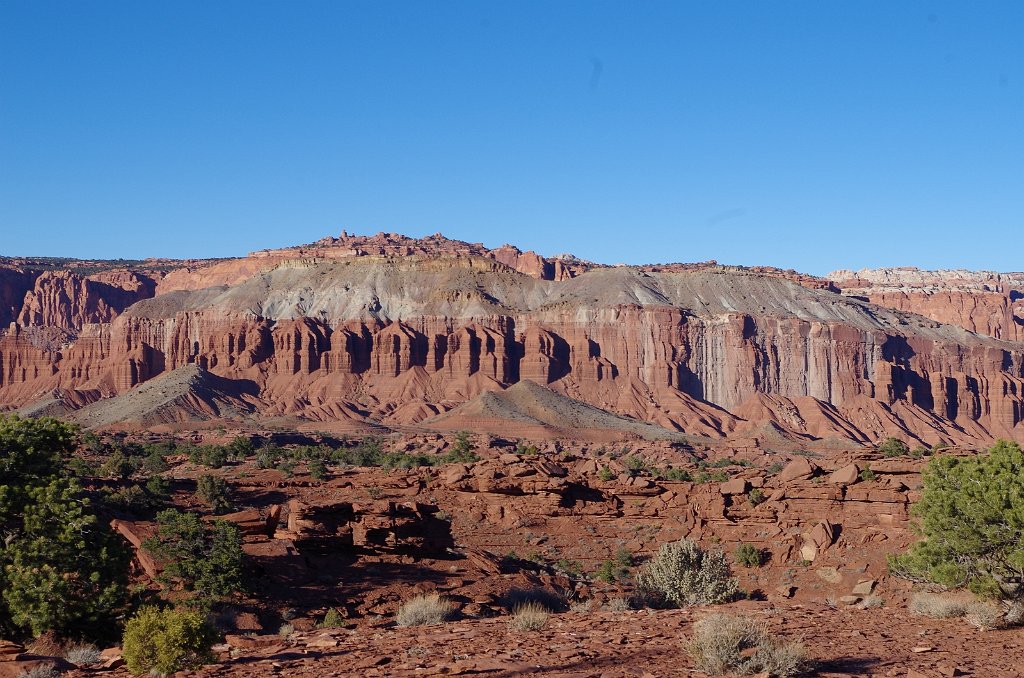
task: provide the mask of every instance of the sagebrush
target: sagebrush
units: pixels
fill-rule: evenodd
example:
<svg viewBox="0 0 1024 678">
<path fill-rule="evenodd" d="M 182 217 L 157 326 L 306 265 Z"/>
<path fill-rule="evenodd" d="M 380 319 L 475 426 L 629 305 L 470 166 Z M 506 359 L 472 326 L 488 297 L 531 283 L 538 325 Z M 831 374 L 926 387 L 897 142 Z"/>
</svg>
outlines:
<svg viewBox="0 0 1024 678">
<path fill-rule="evenodd" d="M 772 676 L 784 677 L 798 674 L 804 668 L 806 653 L 802 643 L 781 639 L 772 635 L 765 624 L 746 617 L 721 614 L 715 614 L 698 620 L 694 625 L 694 632 L 686 648 L 697 669 L 710 675 L 766 673 Z"/>
<path fill-rule="evenodd" d="M 677 606 L 718 604 L 728 602 L 738 593 L 737 580 L 731 577 L 728 563 L 724 554 L 720 551 L 707 552 L 693 541 L 683 539 L 676 542 L 664 544 L 653 558 L 642 566 L 636 576 L 637 588 L 649 603 L 656 606 Z"/>
</svg>

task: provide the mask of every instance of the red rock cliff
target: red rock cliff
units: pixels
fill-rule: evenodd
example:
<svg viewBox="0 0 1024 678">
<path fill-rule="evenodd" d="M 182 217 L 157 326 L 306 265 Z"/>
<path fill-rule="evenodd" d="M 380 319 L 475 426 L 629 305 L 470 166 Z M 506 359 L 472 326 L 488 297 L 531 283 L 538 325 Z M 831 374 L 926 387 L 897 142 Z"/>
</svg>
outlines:
<svg viewBox="0 0 1024 678">
<path fill-rule="evenodd" d="M 843 296 L 798 276 L 711 266 L 654 269 L 594 267 L 561 279 L 518 270 L 522 257 L 454 252 L 311 257 L 306 249 L 291 259 L 282 253 L 178 270 L 194 286 L 210 278 L 242 280 L 193 289 L 172 289 L 118 311 L 110 295 L 88 304 L 90 291 L 69 276 L 51 275 L 19 316 L 27 326 L 0 337 L 0 403 L 20 406 L 58 389 L 118 394 L 160 374 L 193 363 L 222 376 L 258 386 L 262 413 L 322 420 L 357 416 L 395 424 L 421 421 L 484 393 L 526 378 L 598 407 L 688 432 L 719 436 L 759 435 L 766 424 L 789 435 L 871 441 L 893 434 L 928 442 L 984 443 L 995 437 L 1024 438 L 1024 344 L 1001 341 Z M 58 345 L 44 341 L 51 317 L 54 328 L 80 327 L 72 341 Z"/>
</svg>

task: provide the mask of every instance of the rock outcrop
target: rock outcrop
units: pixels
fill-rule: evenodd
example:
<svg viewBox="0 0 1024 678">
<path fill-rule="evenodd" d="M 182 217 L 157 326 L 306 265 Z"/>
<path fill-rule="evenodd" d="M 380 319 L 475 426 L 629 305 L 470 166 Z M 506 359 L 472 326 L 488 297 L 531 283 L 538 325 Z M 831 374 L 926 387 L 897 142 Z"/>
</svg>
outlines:
<svg viewBox="0 0 1024 678">
<path fill-rule="evenodd" d="M 1001 340 L 840 294 L 808 277 L 785 272 L 712 266 L 606 267 L 564 258 L 562 267 L 507 247 L 492 250 L 435 236 L 421 241 L 383 234 L 369 238 L 332 238 L 299 248 L 257 253 L 245 259 L 184 263 L 162 276 L 154 289 L 131 271 L 103 272 L 85 280 L 56 272 L 39 276 L 15 323 L 0 339 L 0 404 L 18 408 L 60 391 L 116 397 L 163 373 L 191 365 L 229 381 L 256 387 L 247 403 L 261 416 L 292 416 L 319 423 L 351 418 L 396 425 L 427 422 L 477 397 L 527 380 L 594 407 L 676 431 L 708 436 L 780 437 L 792 440 L 835 439 L 867 444 L 890 435 L 925 443 L 983 444 L 997 437 L 1024 439 L 1024 343 Z M 156 293 L 126 306 L 128 294 L 143 295 Z"/>
<path fill-rule="evenodd" d="M 914 268 L 868 269 L 858 271 L 835 271 L 828 276 L 846 294 L 856 296 L 885 307 L 919 314 L 940 322 L 957 325 L 976 333 L 1016 342 L 1024 341 L 1024 273 L 999 273 L 983 271 L 977 272 L 958 270 L 925 271 Z"/>
</svg>

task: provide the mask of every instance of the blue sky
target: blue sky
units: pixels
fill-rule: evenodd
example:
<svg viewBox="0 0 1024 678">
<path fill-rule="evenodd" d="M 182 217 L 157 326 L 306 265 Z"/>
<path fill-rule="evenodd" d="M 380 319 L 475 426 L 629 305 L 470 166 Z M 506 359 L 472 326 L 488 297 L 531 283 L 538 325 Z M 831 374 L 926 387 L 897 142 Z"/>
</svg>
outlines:
<svg viewBox="0 0 1024 678">
<path fill-rule="evenodd" d="M 602 262 L 701 261 L 773 265 L 821 274 L 838 267 L 905 265 L 1022 270 L 1024 207 L 1024 2 L 761 1 L 641 2 L 60 2 L 2 0 L 0 12 L 0 254 L 95 257 L 222 256 L 311 241 L 340 231 L 434 233 L 495 246 L 508 242 L 547 254 L 569 251 Z"/>
</svg>

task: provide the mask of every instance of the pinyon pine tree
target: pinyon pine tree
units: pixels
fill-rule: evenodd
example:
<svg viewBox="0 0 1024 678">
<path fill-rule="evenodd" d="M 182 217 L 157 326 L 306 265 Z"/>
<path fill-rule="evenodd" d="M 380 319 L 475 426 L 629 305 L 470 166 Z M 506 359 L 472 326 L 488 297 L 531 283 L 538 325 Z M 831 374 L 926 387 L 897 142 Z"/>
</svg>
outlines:
<svg viewBox="0 0 1024 678">
<path fill-rule="evenodd" d="M 999 441 L 987 453 L 972 457 L 939 456 L 932 459 L 923 474 L 924 489 L 921 500 L 913 507 L 913 512 L 920 520 L 918 528 L 922 537 L 907 553 L 890 558 L 890 568 L 896 574 L 913 580 L 934 582 L 952 588 L 965 587 L 981 597 L 998 599 L 1005 603 L 1007 621 L 1019 622 L 1024 614 L 1024 451 L 1015 443 Z"/>
</svg>

